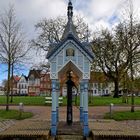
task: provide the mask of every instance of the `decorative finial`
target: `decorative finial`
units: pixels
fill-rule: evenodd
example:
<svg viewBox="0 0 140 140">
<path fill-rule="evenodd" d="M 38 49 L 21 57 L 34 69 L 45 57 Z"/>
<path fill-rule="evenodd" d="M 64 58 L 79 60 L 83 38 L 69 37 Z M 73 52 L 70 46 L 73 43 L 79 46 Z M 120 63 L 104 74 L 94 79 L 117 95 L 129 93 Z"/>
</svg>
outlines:
<svg viewBox="0 0 140 140">
<path fill-rule="evenodd" d="M 68 10 L 67 14 L 68 16 L 68 20 L 72 19 L 73 13 L 73 8 L 71 0 L 69 0 L 68 6 Z"/>
<path fill-rule="evenodd" d="M 69 0 L 69 3 L 73 3 L 71 2 L 73 1 Z"/>
</svg>

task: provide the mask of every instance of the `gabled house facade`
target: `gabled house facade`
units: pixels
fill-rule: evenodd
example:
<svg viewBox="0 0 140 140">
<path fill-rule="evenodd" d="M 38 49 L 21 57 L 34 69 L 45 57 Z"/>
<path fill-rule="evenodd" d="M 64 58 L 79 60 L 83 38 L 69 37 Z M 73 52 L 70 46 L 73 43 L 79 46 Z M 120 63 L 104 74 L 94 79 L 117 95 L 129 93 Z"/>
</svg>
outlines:
<svg viewBox="0 0 140 140">
<path fill-rule="evenodd" d="M 4 87 L 2 86 L 0 86 L 0 95 L 4 95 L 5 93 L 4 94 L 5 90 L 4 92 Z"/>
<path fill-rule="evenodd" d="M 51 84 L 50 75 L 49 73 L 45 73 L 40 70 L 36 70 L 34 69 L 29 71 L 28 80 L 28 95 L 31 96 L 36 96 L 40 95 L 43 96 L 50 95 L 51 89 Z"/>
<path fill-rule="evenodd" d="M 29 71 L 28 80 L 28 95 L 31 96 L 36 96 L 40 94 L 40 75 L 41 71 L 40 70 L 36 70 L 34 69 Z"/>
<path fill-rule="evenodd" d="M 11 77 L 10 82 L 10 96 L 11 94 L 14 95 L 18 95 L 18 91 L 17 93 L 18 89 L 17 84 L 20 79 L 20 77 L 16 75 L 16 76 Z"/>
<path fill-rule="evenodd" d="M 51 91 L 51 85 L 50 74 L 48 73 L 41 73 L 40 76 L 40 95 L 44 96 L 48 95 L 47 96 L 49 95 L 50 97 Z"/>
<path fill-rule="evenodd" d="M 24 95 L 28 95 L 28 77 L 26 77 L 26 76 L 22 74 L 17 84 L 17 91 L 18 95 L 22 95 L 20 96 Z"/>
</svg>

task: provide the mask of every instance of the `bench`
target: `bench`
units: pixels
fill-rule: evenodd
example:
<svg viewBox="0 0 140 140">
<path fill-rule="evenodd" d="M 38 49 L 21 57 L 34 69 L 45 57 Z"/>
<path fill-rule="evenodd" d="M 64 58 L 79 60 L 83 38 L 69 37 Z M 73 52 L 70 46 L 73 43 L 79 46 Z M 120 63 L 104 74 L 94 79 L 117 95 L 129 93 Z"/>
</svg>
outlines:
<svg viewBox="0 0 140 140">
<path fill-rule="evenodd" d="M 45 103 L 48 104 L 52 104 L 52 97 L 45 97 Z M 63 102 L 63 97 L 59 97 L 59 104 L 62 104 Z"/>
</svg>

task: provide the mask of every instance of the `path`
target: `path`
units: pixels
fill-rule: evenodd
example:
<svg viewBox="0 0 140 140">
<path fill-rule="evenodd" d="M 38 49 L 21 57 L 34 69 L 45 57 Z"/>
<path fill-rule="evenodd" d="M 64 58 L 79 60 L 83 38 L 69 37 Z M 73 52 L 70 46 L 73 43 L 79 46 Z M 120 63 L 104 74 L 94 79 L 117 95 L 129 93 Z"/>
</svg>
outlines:
<svg viewBox="0 0 140 140">
<path fill-rule="evenodd" d="M 0 121 L 0 136 L 7 135 L 15 136 L 21 134 L 23 134 L 25 137 L 34 135 L 35 136 L 40 136 L 40 134 L 44 135 L 49 134 L 50 123 L 51 117 L 51 107 L 45 106 L 24 106 L 24 111 L 29 111 L 33 112 L 34 116 L 32 118 L 20 121 L 10 120 Z M 92 131 L 95 136 L 98 135 L 124 135 L 136 136 L 140 137 L 140 120 L 134 121 L 122 121 L 118 122 L 113 120 L 102 120 L 104 113 L 109 112 L 109 107 L 107 106 L 101 106 L 99 107 L 89 107 L 89 127 Z M 60 115 L 60 121 L 65 121 L 66 119 L 66 107 L 60 107 L 59 113 Z M 73 109 L 73 115 L 74 121 L 80 120 L 79 119 L 79 108 L 74 106 Z M 114 108 L 115 111 L 119 110 L 130 110 L 130 107 L 126 106 L 119 106 Z M 18 106 L 10 106 L 10 109 L 18 109 Z M 5 109 L 5 107 L 0 105 L 0 109 Z M 136 109 L 140 110 L 140 106 L 134 109 Z"/>
<path fill-rule="evenodd" d="M 49 106 L 24 106 L 24 111 L 28 111 L 33 113 L 34 115 L 35 116 L 31 119 L 35 119 L 50 120 L 51 118 L 51 107 Z M 108 112 L 109 112 L 109 106 L 99 106 L 97 107 L 89 107 L 89 120 L 96 119 L 103 119 L 104 114 Z M 62 120 L 66 119 L 66 105 L 65 107 L 61 106 L 59 109 L 59 114 L 60 120 Z M 79 120 L 79 108 L 75 106 L 73 106 L 73 114 L 74 120 Z M 128 106 L 114 106 L 113 110 L 117 111 L 126 110 L 130 110 L 130 107 Z M 18 106 L 10 106 L 10 109 L 18 109 Z M 0 106 L 0 109 L 5 109 L 5 106 Z M 136 110 L 140 110 L 140 107 L 135 107 Z"/>
<path fill-rule="evenodd" d="M 24 111 L 28 111 L 33 113 L 34 115 L 35 116 L 31 119 L 51 120 L 51 107 L 49 106 L 24 106 Z M 103 119 L 103 117 L 105 113 L 109 112 L 109 106 L 99 106 L 97 107 L 89 107 L 89 120 L 92 119 Z M 66 119 L 66 106 L 61 106 L 59 109 L 59 114 L 60 120 L 62 120 Z M 73 106 L 73 116 L 74 120 L 79 120 L 79 108 L 75 106 Z M 115 111 L 130 110 L 130 107 L 126 106 L 115 106 L 114 109 Z M 10 109 L 18 109 L 18 106 L 10 106 Z M 5 109 L 5 106 L 0 106 L 0 109 Z M 140 107 L 135 107 L 136 110 L 140 110 Z"/>
</svg>

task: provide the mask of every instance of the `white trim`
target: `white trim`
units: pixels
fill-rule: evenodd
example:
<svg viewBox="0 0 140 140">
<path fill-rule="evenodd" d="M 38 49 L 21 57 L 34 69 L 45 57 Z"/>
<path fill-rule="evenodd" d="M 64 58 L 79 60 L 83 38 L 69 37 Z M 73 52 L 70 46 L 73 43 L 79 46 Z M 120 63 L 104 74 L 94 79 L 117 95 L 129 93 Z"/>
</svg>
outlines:
<svg viewBox="0 0 140 140">
<path fill-rule="evenodd" d="M 65 63 L 62 67 L 63 68 L 61 68 L 56 72 L 58 73 L 70 62 L 74 64 L 77 69 L 79 69 L 80 72 L 83 73 L 83 69 L 82 71 L 79 67 L 77 67 L 75 63 L 70 59 L 70 60 Z"/>
</svg>

